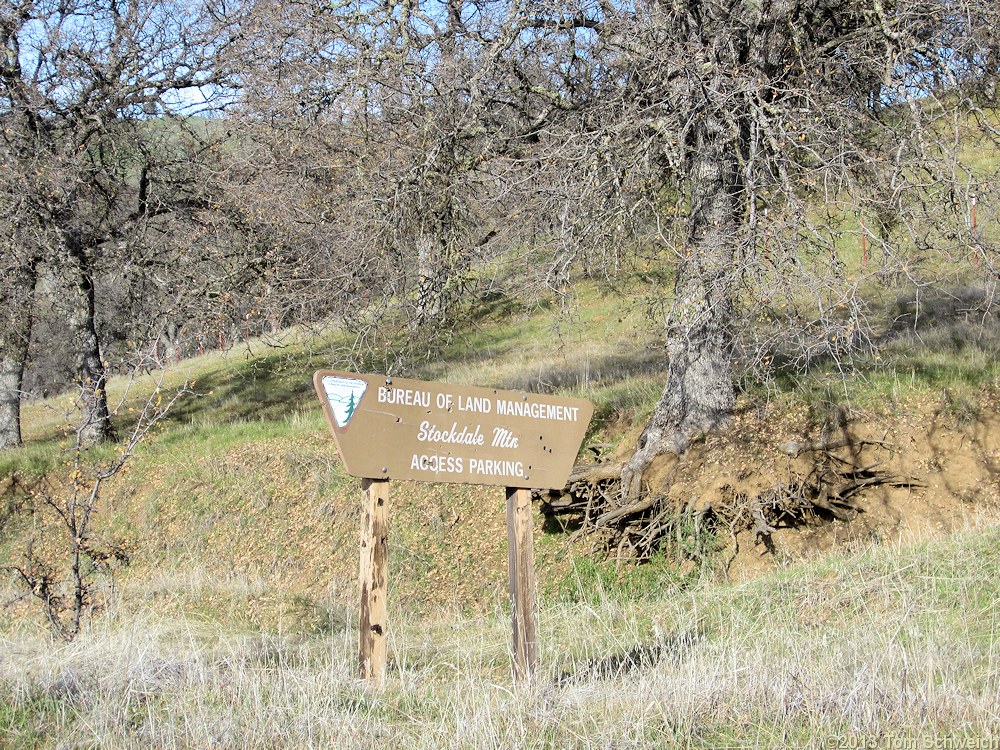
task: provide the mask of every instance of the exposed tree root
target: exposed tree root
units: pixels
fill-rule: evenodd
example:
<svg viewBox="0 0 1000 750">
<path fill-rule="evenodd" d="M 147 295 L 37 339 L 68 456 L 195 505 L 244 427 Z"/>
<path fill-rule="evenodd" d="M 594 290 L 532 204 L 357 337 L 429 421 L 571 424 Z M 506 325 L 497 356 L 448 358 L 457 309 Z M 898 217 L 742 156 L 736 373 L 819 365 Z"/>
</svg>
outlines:
<svg viewBox="0 0 1000 750">
<path fill-rule="evenodd" d="M 902 476 L 882 468 L 881 462 L 858 464 L 864 446 L 889 447 L 884 441 L 836 441 L 783 446 L 784 454 L 809 457 L 806 471 L 795 471 L 789 466 L 787 480 L 751 494 L 734 486 L 724 485 L 712 499 L 694 497 L 682 502 L 664 492 L 643 494 L 635 497 L 621 491 L 622 463 L 596 463 L 576 466 L 564 489 L 539 493 L 543 514 L 558 518 L 563 525 L 581 534 L 597 534 L 602 549 L 617 558 L 647 560 L 667 543 L 673 543 L 689 557 L 696 560 L 706 554 L 702 541 L 706 528 L 716 532 L 727 530 L 734 541 L 740 532 L 752 529 L 755 539 L 770 547 L 770 536 L 779 528 L 813 525 L 834 520 L 851 521 L 864 511 L 861 499 L 866 491 L 879 487 L 923 487 L 918 479 Z M 847 447 L 850 458 L 838 454 Z"/>
</svg>

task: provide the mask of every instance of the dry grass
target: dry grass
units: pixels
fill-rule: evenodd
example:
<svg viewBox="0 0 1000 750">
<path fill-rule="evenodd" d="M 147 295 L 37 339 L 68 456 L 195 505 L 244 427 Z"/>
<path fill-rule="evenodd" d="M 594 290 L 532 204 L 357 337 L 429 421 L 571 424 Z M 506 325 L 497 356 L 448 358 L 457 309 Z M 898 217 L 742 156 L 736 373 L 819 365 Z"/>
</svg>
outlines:
<svg viewBox="0 0 1000 750">
<path fill-rule="evenodd" d="M 391 672 L 383 690 L 355 679 L 353 615 L 331 588 L 339 580 L 353 594 L 356 483 L 341 476 L 307 379 L 319 356 L 295 348 L 249 360 L 233 355 L 209 355 L 172 370 L 169 383 L 197 380 L 196 394 L 157 440 L 136 457 L 135 473 L 109 496 L 105 518 L 146 543 L 120 598 L 70 646 L 57 643 L 0 607 L 0 747 L 170 748 L 373 747 L 539 748 L 892 746 L 896 738 L 1000 737 L 1000 656 L 997 649 L 1000 549 L 998 526 L 898 550 L 873 549 L 793 567 L 738 585 L 650 586 L 647 600 L 608 585 L 575 588 L 575 604 L 544 600 L 540 609 L 543 669 L 533 685 L 516 686 L 511 679 L 508 650 L 509 626 L 487 572 L 504 567 L 502 535 L 491 528 L 502 526 L 501 497 L 433 489 L 401 504 L 395 535 L 390 647 Z M 650 324 L 637 310 L 601 297 L 555 327 L 546 315 L 530 315 L 485 330 L 458 355 L 414 374 L 457 382 L 580 393 L 599 403 L 594 438 L 621 439 L 621 424 L 640 424 L 662 388 L 658 351 L 641 347 Z M 56 401 L 29 407 L 31 445 L 13 460 L 45 469 L 59 458 L 58 432 L 69 405 Z M 487 600 L 484 615 L 457 612 L 425 618 L 435 579 L 443 592 L 471 585 L 458 601 Z M 544 574 L 558 567 L 545 557 L 570 557 L 556 544 L 540 544 L 539 569 Z M 457 536 L 477 540 L 458 555 Z M 15 595 L 0 589 L 0 604 Z"/>
<path fill-rule="evenodd" d="M 606 589 L 575 605 L 548 603 L 541 606 L 542 669 L 534 684 L 516 686 L 509 673 L 508 622 L 500 611 L 476 619 L 455 613 L 418 620 L 401 610 L 391 612 L 390 673 L 382 690 L 354 678 L 354 628 L 344 625 L 321 637 L 277 629 L 264 632 L 193 619 L 170 619 L 152 612 L 106 614 L 72 645 L 59 645 L 22 627 L 0 636 L 0 747 L 200 748 L 359 747 L 453 748 L 827 747 L 840 736 L 844 747 L 887 746 L 906 738 L 926 742 L 948 738 L 1000 739 L 1000 654 L 997 647 L 1000 585 L 1000 528 L 993 526 L 907 549 L 876 548 L 792 568 L 737 586 L 704 586 L 663 599 L 625 603 Z M 196 576 L 176 582 L 181 587 L 197 585 Z"/>
</svg>

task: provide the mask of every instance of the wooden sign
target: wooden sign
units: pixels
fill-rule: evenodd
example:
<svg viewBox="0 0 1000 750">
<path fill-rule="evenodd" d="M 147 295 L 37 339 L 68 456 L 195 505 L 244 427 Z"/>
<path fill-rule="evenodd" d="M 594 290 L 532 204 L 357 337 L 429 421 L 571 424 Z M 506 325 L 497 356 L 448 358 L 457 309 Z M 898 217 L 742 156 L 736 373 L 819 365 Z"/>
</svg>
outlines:
<svg viewBox="0 0 1000 750">
<path fill-rule="evenodd" d="M 593 406 L 586 400 L 510 391 L 332 371 L 318 371 L 313 379 L 348 475 L 359 477 L 476 484 L 543 489 L 564 487 L 593 412 Z"/>
<path fill-rule="evenodd" d="M 585 400 L 333 371 L 318 371 L 313 381 L 348 474 L 361 478 L 364 507 L 360 551 L 360 587 L 359 660 L 361 676 L 376 682 L 383 681 L 387 664 L 386 621 L 389 479 L 506 486 L 508 551 L 515 676 L 529 679 L 538 664 L 538 650 L 534 613 L 535 577 L 532 541 L 531 488 L 564 488 L 593 412 L 593 406 Z"/>
</svg>

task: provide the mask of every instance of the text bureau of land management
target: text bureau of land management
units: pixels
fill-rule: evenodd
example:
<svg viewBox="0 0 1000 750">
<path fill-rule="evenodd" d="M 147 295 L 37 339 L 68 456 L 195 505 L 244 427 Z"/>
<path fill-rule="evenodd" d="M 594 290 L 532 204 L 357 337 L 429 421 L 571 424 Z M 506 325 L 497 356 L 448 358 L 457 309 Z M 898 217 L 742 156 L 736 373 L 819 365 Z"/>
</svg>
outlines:
<svg viewBox="0 0 1000 750">
<path fill-rule="evenodd" d="M 493 399 L 486 397 L 475 397 L 455 396 L 449 393 L 436 393 L 435 406 L 446 411 L 456 408 L 458 412 L 489 414 L 500 416 L 525 417 L 534 419 L 573 422 L 579 419 L 579 408 L 574 406 L 547 404 L 509 399 Z M 378 392 L 378 403 L 415 406 L 431 408 L 431 392 L 409 389 L 379 387 Z"/>
<path fill-rule="evenodd" d="M 499 398 L 456 395 L 444 392 L 432 395 L 428 390 L 380 387 L 377 391 L 377 400 L 379 404 L 413 406 L 431 409 L 432 405 L 445 412 L 457 411 L 463 413 L 553 421 L 574 422 L 579 418 L 579 407 Z M 479 447 L 487 445 L 499 449 L 518 449 L 519 437 L 505 426 L 494 426 L 484 435 L 482 425 L 464 425 L 460 428 L 457 421 L 443 427 L 430 420 L 423 420 L 418 427 L 416 438 L 421 443 Z M 522 461 L 490 459 L 449 455 L 413 453 L 410 465 L 410 470 L 460 474 L 467 472 L 485 476 L 524 476 L 525 470 Z"/>
</svg>

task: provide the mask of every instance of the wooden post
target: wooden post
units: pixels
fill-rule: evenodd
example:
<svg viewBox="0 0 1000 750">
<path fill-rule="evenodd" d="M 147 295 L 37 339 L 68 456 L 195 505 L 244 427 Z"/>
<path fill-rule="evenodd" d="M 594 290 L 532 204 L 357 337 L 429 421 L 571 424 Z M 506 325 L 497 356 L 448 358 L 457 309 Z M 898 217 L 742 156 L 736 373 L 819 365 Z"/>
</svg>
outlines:
<svg viewBox="0 0 1000 750">
<path fill-rule="evenodd" d="M 530 490 L 507 487 L 507 509 L 509 580 L 513 626 L 513 648 L 515 675 L 520 679 L 529 679 L 538 666 L 538 648 L 534 612 L 535 575 L 534 564 Z"/>
<path fill-rule="evenodd" d="M 361 676 L 369 681 L 381 683 L 384 678 L 386 666 L 386 605 L 387 583 L 387 546 L 389 481 L 380 479 L 364 479 L 362 483 L 364 510 L 361 533 L 360 552 L 360 611 L 359 634 L 359 660 Z"/>
</svg>

